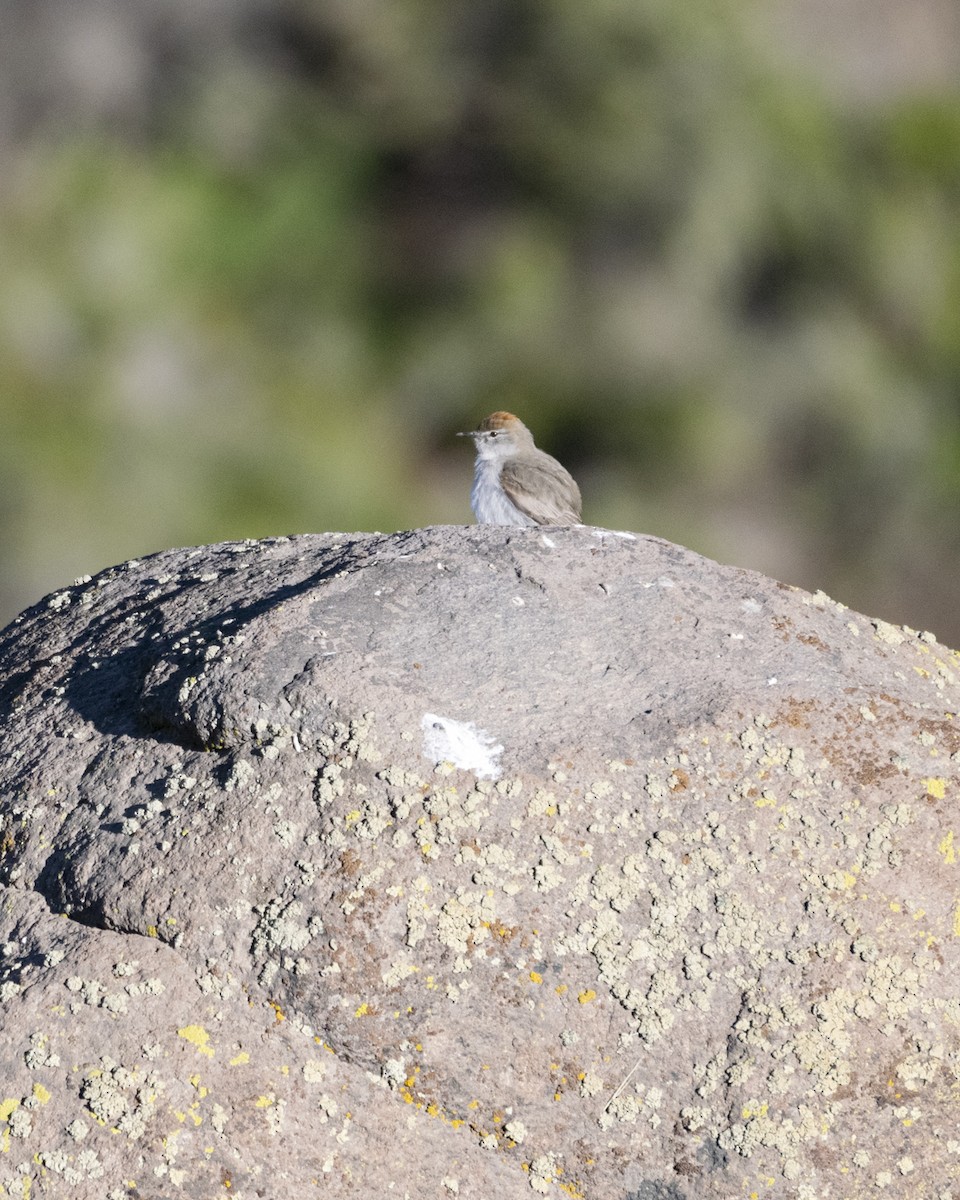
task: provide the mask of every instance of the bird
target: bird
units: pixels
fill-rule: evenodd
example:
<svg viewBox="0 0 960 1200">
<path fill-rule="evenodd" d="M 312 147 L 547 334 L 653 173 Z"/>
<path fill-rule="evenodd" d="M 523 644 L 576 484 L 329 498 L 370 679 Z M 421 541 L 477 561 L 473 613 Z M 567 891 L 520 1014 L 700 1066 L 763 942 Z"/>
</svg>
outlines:
<svg viewBox="0 0 960 1200">
<path fill-rule="evenodd" d="M 481 422 L 476 430 L 457 435 L 473 438 L 477 455 L 471 497 L 471 508 L 478 523 L 519 526 L 580 524 L 582 502 L 579 488 L 569 472 L 552 456 L 537 448 L 531 432 L 517 416 L 505 411 L 496 411 Z"/>
</svg>

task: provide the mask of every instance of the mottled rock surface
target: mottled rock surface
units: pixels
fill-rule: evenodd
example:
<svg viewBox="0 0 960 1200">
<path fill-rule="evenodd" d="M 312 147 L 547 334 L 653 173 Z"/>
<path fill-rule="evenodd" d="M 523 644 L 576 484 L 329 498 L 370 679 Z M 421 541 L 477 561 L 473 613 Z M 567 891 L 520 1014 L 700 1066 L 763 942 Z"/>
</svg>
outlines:
<svg viewBox="0 0 960 1200">
<path fill-rule="evenodd" d="M 324 535 L 171 551 L 109 571 L 45 599 L 0 635 L 0 944 L 0 1197 L 143 1197 L 525 1197 L 533 1193 L 607 1200 L 960 1196 L 960 838 L 954 843 L 960 759 L 958 656 L 933 640 L 660 541 L 593 530 L 454 527 L 391 535 Z"/>
</svg>

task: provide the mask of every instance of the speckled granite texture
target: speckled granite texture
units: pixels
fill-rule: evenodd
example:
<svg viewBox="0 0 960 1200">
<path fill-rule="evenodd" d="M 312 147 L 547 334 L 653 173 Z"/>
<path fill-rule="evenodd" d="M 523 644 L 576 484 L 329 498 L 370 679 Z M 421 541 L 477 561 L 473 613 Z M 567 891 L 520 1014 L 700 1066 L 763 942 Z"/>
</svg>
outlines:
<svg viewBox="0 0 960 1200">
<path fill-rule="evenodd" d="M 0 1197 L 86 1200 L 408 1196 L 508 1200 L 534 1193 L 591 1200 L 960 1198 L 960 818 L 960 658 L 932 639 L 654 539 L 597 530 L 440 527 L 393 535 L 322 535 L 171 551 L 113 569 L 43 600 L 0 635 Z"/>
</svg>

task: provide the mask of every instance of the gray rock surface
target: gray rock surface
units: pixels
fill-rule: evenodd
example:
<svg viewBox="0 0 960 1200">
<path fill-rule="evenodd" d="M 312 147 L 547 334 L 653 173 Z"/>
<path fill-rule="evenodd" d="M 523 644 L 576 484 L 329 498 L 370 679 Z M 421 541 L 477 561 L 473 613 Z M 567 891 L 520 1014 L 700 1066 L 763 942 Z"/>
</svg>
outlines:
<svg viewBox="0 0 960 1200">
<path fill-rule="evenodd" d="M 525 1197 L 533 1193 L 604 1200 L 960 1196 L 960 864 L 954 834 L 960 758 L 958 655 L 921 635 L 654 539 L 599 531 L 444 527 L 393 535 L 324 535 L 171 551 L 108 571 L 47 598 L 0 634 L 0 945 L 0 1196 L 139 1197 Z"/>
</svg>

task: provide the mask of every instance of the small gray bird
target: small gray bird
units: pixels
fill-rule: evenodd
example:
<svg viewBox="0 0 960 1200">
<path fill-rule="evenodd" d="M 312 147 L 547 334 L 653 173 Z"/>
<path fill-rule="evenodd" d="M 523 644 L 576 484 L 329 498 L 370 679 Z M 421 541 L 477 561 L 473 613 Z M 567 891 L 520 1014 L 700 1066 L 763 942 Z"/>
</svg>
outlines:
<svg viewBox="0 0 960 1200">
<path fill-rule="evenodd" d="M 556 459 L 536 447 L 531 433 L 519 418 L 508 412 L 498 411 L 483 420 L 476 430 L 458 435 L 473 438 L 477 455 L 470 505 L 478 523 L 523 526 L 580 524 L 581 496 L 576 482 Z"/>
</svg>

